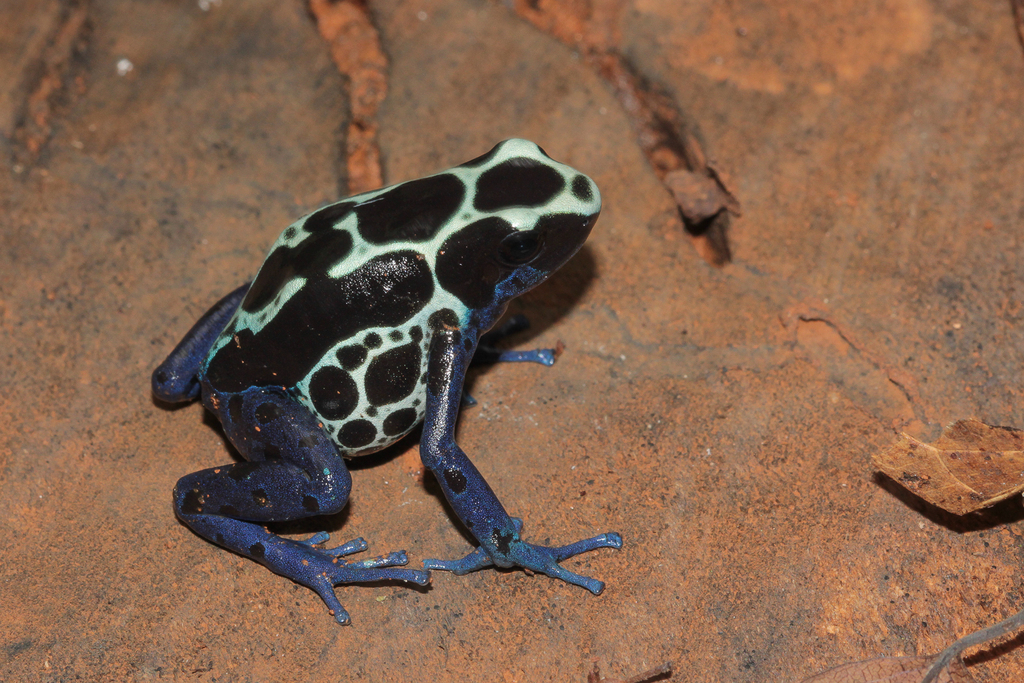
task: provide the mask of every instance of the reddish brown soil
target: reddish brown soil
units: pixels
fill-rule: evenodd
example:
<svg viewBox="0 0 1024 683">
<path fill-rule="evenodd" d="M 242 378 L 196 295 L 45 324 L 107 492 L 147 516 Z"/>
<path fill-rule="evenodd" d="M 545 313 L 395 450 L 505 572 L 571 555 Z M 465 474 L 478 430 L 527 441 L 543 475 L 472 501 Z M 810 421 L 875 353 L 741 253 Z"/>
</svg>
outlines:
<svg viewBox="0 0 1024 683">
<path fill-rule="evenodd" d="M 413 178 L 471 158 L 505 137 L 524 136 L 595 178 L 604 195 L 605 211 L 586 249 L 551 281 L 512 306 L 531 315 L 535 330 L 515 340 L 523 348 L 565 341 L 566 351 L 554 368 L 498 366 L 474 374 L 471 390 L 481 404 L 463 415 L 459 440 L 532 539 L 565 542 L 611 529 L 623 533 L 625 548 L 590 553 L 567 564 L 609 584 L 602 597 L 521 571 L 483 571 L 463 578 L 436 572 L 428 590 L 389 585 L 338 589 L 355 625 L 339 628 L 313 593 L 200 539 L 174 518 L 169 494 L 178 476 L 234 457 L 199 405 L 168 411 L 149 397 L 149 374 L 208 305 L 251 276 L 281 227 L 347 188 L 352 102 L 323 27 L 297 0 L 220 3 L 43 0 L 6 11 L 0 35 L 0 500 L 0 681 L 581 681 L 597 659 L 605 676 L 624 677 L 671 659 L 679 681 L 796 681 L 830 666 L 885 655 L 927 653 L 1023 607 L 1024 512 L 1018 499 L 966 520 L 942 515 L 875 474 L 869 459 L 901 429 L 926 439 L 957 418 L 1024 427 L 1024 57 L 1009 3 L 906 0 L 807 2 L 592 1 L 617 52 L 670 96 L 744 207 L 729 229 L 733 263 L 714 269 L 696 252 L 613 91 L 575 49 L 497 0 L 370 0 L 387 66 L 387 99 L 368 106 L 386 182 Z M 412 559 L 459 556 L 470 548 L 408 441 L 358 466 L 348 511 L 321 524 L 340 541 L 363 534 L 376 552 L 406 547 Z M 1024 679 L 1024 637 L 971 661 L 979 683 Z"/>
</svg>

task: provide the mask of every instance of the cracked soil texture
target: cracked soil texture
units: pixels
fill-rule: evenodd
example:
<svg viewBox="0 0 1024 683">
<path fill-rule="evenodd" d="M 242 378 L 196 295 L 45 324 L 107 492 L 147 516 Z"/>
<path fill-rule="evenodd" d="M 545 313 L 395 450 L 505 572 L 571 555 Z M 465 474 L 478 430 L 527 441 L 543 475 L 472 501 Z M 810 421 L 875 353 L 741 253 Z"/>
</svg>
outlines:
<svg viewBox="0 0 1024 683">
<path fill-rule="evenodd" d="M 910 0 L 804 2 L 620 0 L 614 26 L 620 53 L 672 97 L 744 206 L 729 232 L 733 262 L 716 270 L 695 253 L 669 196 L 648 166 L 620 103 L 579 54 L 494 0 L 372 0 L 369 5 L 389 62 L 387 89 L 377 120 L 383 176 L 388 183 L 418 177 L 476 156 L 508 136 L 528 137 L 598 181 L 605 209 L 586 248 L 549 282 L 512 304 L 535 324 L 516 347 L 567 345 L 554 368 L 498 366 L 472 373 L 471 390 L 480 403 L 461 417 L 459 441 L 512 513 L 526 518 L 526 538 L 560 543 L 614 529 L 624 536 L 623 550 L 591 552 L 566 564 L 608 583 L 600 598 L 540 575 L 489 570 L 461 577 L 435 571 L 429 589 L 380 584 L 337 589 L 354 625 L 338 627 L 314 593 L 201 539 L 174 518 L 170 493 L 178 476 L 236 458 L 198 403 L 170 411 L 150 398 L 148 376 L 206 307 L 250 277 L 282 227 L 347 188 L 345 143 L 350 117 L 346 86 L 306 6 L 294 0 L 215 3 L 43 0 L 7 3 L 0 43 L 0 499 L 0 681 L 583 681 L 596 660 L 605 676 L 625 677 L 670 659 L 679 681 L 794 681 L 852 660 L 939 651 L 953 639 L 1024 608 L 1024 512 L 1019 499 L 963 520 L 929 509 L 874 472 L 869 458 L 903 430 L 927 440 L 959 417 L 1024 428 L 1024 57 L 1008 3 Z M 364 535 L 375 552 L 405 548 L 412 559 L 460 556 L 470 548 L 408 440 L 355 466 L 353 494 L 345 513 L 292 530 L 328 529 L 338 541 Z M 968 660 L 978 682 L 1024 680 L 1024 636 Z"/>
</svg>

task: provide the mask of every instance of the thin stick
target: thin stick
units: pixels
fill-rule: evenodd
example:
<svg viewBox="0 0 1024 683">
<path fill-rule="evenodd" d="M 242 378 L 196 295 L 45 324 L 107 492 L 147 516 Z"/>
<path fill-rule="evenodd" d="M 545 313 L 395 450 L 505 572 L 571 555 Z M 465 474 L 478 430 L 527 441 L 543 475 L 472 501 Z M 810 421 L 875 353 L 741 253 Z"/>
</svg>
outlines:
<svg viewBox="0 0 1024 683">
<path fill-rule="evenodd" d="M 970 634 L 958 640 L 941 652 L 920 683 L 932 683 L 945 668 L 967 648 L 995 639 L 1024 626 L 1024 609 L 1016 614 L 994 625 Z"/>
</svg>

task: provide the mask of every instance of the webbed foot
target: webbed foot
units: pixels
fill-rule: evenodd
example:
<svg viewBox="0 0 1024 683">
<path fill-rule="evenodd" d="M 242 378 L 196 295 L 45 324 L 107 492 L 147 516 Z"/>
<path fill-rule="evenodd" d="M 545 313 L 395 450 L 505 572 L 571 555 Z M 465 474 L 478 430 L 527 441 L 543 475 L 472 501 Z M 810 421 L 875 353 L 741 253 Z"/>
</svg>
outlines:
<svg viewBox="0 0 1024 683">
<path fill-rule="evenodd" d="M 266 555 L 260 560 L 274 571 L 312 589 L 319 595 L 339 624 L 346 625 L 351 623 L 350 617 L 336 596 L 334 587 L 341 584 L 395 580 L 424 585 L 430 582 L 429 571 L 395 568 L 408 564 L 408 558 L 405 551 L 396 551 L 382 556 L 354 562 L 340 561 L 341 557 L 366 550 L 368 546 L 364 539 L 358 538 L 334 548 L 321 548 L 315 547 L 329 540 L 329 534 L 321 532 L 304 541 L 283 539 L 267 544 Z"/>
<path fill-rule="evenodd" d="M 617 533 L 611 532 L 559 547 L 538 546 L 520 541 L 519 536 L 523 522 L 517 518 L 512 518 L 516 534 L 508 544 L 508 551 L 493 559 L 481 546 L 461 559 L 449 561 L 430 559 L 424 561 L 424 569 L 448 571 L 461 575 L 491 566 L 511 567 L 516 566 L 545 574 L 584 588 L 596 595 L 603 593 L 605 584 L 599 580 L 577 574 L 562 567 L 557 563 L 579 554 L 603 547 L 622 548 L 622 537 Z"/>
</svg>

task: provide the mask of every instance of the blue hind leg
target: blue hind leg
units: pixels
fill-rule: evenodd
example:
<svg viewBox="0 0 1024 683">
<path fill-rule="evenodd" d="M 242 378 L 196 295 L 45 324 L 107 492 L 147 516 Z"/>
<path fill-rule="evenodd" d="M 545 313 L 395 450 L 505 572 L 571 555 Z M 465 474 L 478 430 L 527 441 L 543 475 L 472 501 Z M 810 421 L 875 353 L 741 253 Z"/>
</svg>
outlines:
<svg viewBox="0 0 1024 683">
<path fill-rule="evenodd" d="M 260 563 L 274 571 L 316 591 L 340 624 L 350 624 L 349 615 L 340 603 L 333 589 L 337 584 L 397 580 L 424 585 L 429 582 L 429 571 L 394 568 L 408 563 L 404 550 L 355 563 L 339 559 L 368 547 L 361 537 L 332 549 L 316 547 L 330 538 L 323 531 L 304 541 L 291 540 L 272 533 L 262 524 L 336 513 L 346 505 L 352 482 L 345 464 L 330 439 L 306 408 L 284 393 L 274 389 L 254 388 L 235 394 L 222 394 L 203 384 L 204 404 L 219 417 L 229 438 L 248 461 L 192 473 L 179 480 L 174 491 L 174 509 L 181 520 L 205 538 Z"/>
</svg>

